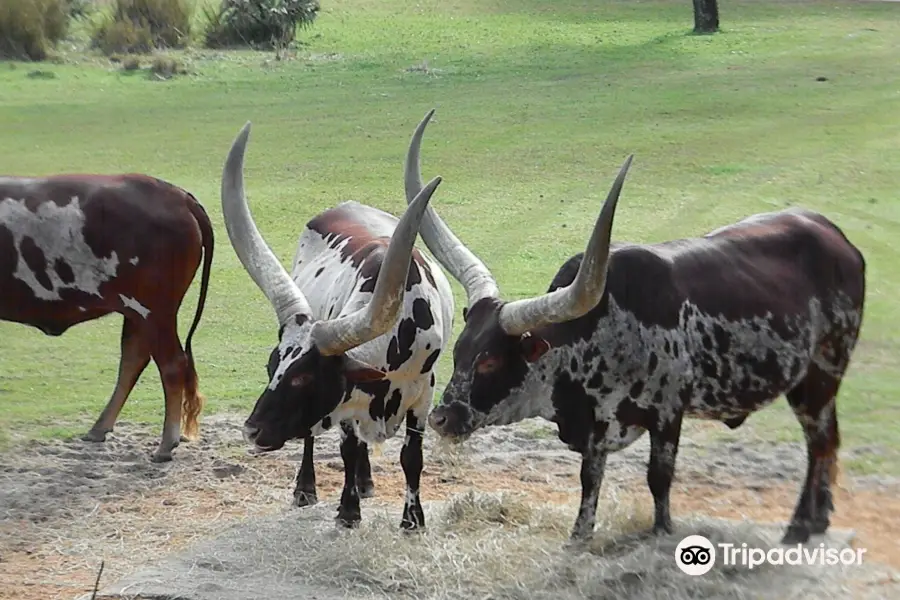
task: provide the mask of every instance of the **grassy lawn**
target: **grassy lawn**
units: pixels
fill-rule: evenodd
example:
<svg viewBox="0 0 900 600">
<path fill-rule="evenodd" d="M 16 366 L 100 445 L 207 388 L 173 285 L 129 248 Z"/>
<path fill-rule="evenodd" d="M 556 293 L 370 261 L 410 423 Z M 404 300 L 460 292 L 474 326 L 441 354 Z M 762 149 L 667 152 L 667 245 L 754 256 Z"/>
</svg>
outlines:
<svg viewBox="0 0 900 600">
<path fill-rule="evenodd" d="M 328 0 L 296 56 L 276 62 L 271 53 L 192 51 L 180 54 L 191 74 L 161 82 L 70 51 L 64 64 L 0 63 L 0 172 L 26 175 L 70 171 L 143 171 L 186 187 L 202 200 L 213 218 L 218 238 L 210 296 L 195 345 L 208 411 L 249 411 L 265 379 L 265 361 L 277 331 L 269 305 L 239 265 L 226 236 L 217 196 L 222 164 L 231 141 L 246 120 L 255 123 L 245 166 L 248 194 L 258 224 L 278 256 L 288 262 L 303 224 L 315 213 L 342 200 L 354 198 L 398 214 L 403 210 L 402 161 L 413 127 L 431 106 L 439 109 L 423 147 L 423 176 L 444 176 L 433 205 L 494 272 L 507 299 L 543 292 L 562 260 L 581 249 L 612 177 L 628 152 L 637 154 L 617 215 L 616 239 L 647 242 L 701 233 L 755 212 L 802 204 L 834 219 L 867 256 L 868 294 L 862 341 L 838 404 L 845 447 L 880 445 L 888 450 L 853 466 L 900 472 L 900 405 L 897 401 L 900 332 L 896 326 L 900 273 L 895 255 L 900 237 L 900 46 L 900 3 L 736 0 L 722 5 L 722 34 L 692 37 L 690 3 L 649 1 L 422 0 L 409 7 L 380 0 Z M 27 327 L 0 323 L 0 436 L 10 440 L 80 432 L 94 419 L 111 392 L 117 367 L 119 316 L 76 327 L 55 340 Z M 158 374 L 151 365 L 133 393 L 121 418 L 160 425 L 163 406 Z M 749 421 L 768 440 L 799 439 L 799 428 L 783 402 Z M 184 332 L 193 313 L 195 288 L 181 313 Z M 441 358 L 439 384 L 447 380 L 450 354 Z M 35 68 L 55 73 L 55 78 L 28 77 Z"/>
</svg>

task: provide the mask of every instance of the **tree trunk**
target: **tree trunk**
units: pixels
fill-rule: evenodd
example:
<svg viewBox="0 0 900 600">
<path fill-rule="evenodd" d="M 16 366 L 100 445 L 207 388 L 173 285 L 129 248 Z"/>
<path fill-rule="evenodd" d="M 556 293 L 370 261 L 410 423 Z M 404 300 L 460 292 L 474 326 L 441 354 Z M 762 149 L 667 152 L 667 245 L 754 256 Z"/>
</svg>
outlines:
<svg viewBox="0 0 900 600">
<path fill-rule="evenodd" d="M 693 0 L 695 26 L 694 27 L 694 33 L 702 34 L 705 33 L 714 33 L 718 31 L 719 23 L 717 0 Z"/>
</svg>

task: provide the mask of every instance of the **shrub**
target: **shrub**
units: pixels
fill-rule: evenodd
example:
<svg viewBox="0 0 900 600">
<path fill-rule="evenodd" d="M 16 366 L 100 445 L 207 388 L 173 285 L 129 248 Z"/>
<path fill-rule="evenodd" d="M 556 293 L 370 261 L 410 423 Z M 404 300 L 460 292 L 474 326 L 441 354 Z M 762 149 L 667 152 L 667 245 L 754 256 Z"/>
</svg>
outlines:
<svg viewBox="0 0 900 600">
<path fill-rule="evenodd" d="M 81 19 L 86 17 L 93 13 L 97 7 L 93 4 L 93 0 L 67 0 L 69 16 L 73 18 Z"/>
<path fill-rule="evenodd" d="M 319 6 L 318 0 L 222 0 L 218 11 L 204 10 L 207 23 L 205 34 L 205 45 L 210 48 L 220 48 L 232 46 L 248 46 L 269 49 L 285 47 L 294 40 L 297 27 L 309 27 L 315 19 Z"/>
<path fill-rule="evenodd" d="M 92 45 L 107 54 L 120 53 L 145 53 L 155 49 L 184 47 L 189 41 L 191 13 L 190 6 L 186 0 L 115 0 L 112 14 L 97 25 L 92 36 Z"/>
<path fill-rule="evenodd" d="M 150 74 L 160 79 L 169 79 L 175 75 L 183 75 L 188 73 L 178 60 L 166 57 L 156 57 L 153 61 L 150 67 Z"/>
<path fill-rule="evenodd" d="M 68 32 L 69 10 L 68 0 L 1 0 L 0 5 L 0 58 L 32 60 L 44 60 L 56 42 L 64 38 Z"/>
<path fill-rule="evenodd" d="M 149 27 L 142 25 L 136 25 L 129 21 L 117 21 L 110 18 L 100 23 L 94 33 L 92 40 L 92 45 L 108 55 L 119 53 L 147 53 L 153 49 L 153 38 Z"/>
<path fill-rule="evenodd" d="M 122 61 L 122 69 L 125 71 L 132 71 L 139 70 L 141 66 L 139 58 L 133 56 L 127 58 Z"/>
</svg>

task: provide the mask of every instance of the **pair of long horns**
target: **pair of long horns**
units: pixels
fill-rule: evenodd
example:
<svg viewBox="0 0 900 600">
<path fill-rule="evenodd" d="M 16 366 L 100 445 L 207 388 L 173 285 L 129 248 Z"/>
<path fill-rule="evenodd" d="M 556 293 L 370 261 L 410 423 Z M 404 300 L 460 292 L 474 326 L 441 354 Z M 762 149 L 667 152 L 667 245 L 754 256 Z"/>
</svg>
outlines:
<svg viewBox="0 0 900 600">
<path fill-rule="evenodd" d="M 315 322 L 312 337 L 319 351 L 325 355 L 336 355 L 363 344 L 389 331 L 397 319 L 403 304 L 405 285 L 419 228 L 432 194 L 441 182 L 441 177 L 435 177 L 408 200 L 409 206 L 397 225 L 384 258 L 370 302 L 355 312 L 340 318 Z M 224 219 L 231 243 L 244 268 L 272 305 L 280 325 L 299 314 L 312 316 L 308 301 L 268 246 L 258 230 L 248 208 L 243 185 L 243 161 L 251 125 L 249 121 L 239 133 L 230 150 L 223 170 L 221 196 Z"/>
<path fill-rule="evenodd" d="M 499 315 L 500 323 L 505 332 L 511 335 L 518 335 L 550 324 L 564 322 L 581 317 L 597 305 L 602 297 L 605 287 L 612 228 L 616 206 L 627 173 L 633 158 L 631 154 L 625 161 L 616 178 L 601 210 L 574 282 L 568 286 L 537 297 L 510 302 L 503 305 Z M 464 287 L 467 294 L 469 307 L 482 298 L 499 298 L 499 289 L 493 276 L 484 264 L 458 239 L 433 208 L 428 207 L 419 232 L 429 250 Z M 407 155 L 404 176 L 407 201 L 411 204 L 423 189 L 420 171 L 420 148 L 424 131 L 434 112 L 432 108 L 417 127 L 412 137 Z"/>
</svg>

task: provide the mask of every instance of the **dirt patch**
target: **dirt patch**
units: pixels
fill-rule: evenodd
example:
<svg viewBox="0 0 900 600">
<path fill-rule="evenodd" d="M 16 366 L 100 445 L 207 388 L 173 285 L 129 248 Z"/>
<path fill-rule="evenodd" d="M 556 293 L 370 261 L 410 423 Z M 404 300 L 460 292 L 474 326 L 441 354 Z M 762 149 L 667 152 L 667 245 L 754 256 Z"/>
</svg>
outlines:
<svg viewBox="0 0 900 600">
<path fill-rule="evenodd" d="M 75 440 L 28 444 L 0 458 L 0 598 L 24 600 L 71 598 L 91 588 L 100 560 L 107 561 L 102 581 L 109 582 L 248 518 L 285 512 L 303 447 L 296 443 L 275 454 L 250 455 L 240 437 L 240 416 L 216 415 L 203 419 L 200 442 L 180 446 L 173 462 L 160 465 L 148 462 L 157 440 L 153 430 L 121 423 L 106 444 L 91 444 Z M 522 492 L 534 505 L 569 505 L 579 497 L 579 457 L 563 447 L 547 422 L 529 421 L 518 425 L 487 430 L 461 446 L 445 447 L 426 435 L 426 463 L 422 484 L 423 501 L 440 501 L 469 490 Z M 672 498 L 675 519 L 692 514 L 782 522 L 790 517 L 806 466 L 805 450 L 798 444 L 769 445 L 748 441 L 708 444 L 701 427 L 686 427 L 679 456 L 678 475 Z M 853 528 L 858 534 L 857 545 L 869 548 L 866 559 L 900 567 L 898 540 L 900 521 L 900 486 L 888 479 L 858 481 L 845 475 L 837 492 L 834 526 Z M 610 457 L 603 493 L 606 502 L 625 489 L 634 499 L 644 520 L 652 514 L 652 500 L 644 482 L 648 449 L 645 439 Z M 363 504 L 363 520 L 369 519 L 377 503 L 400 507 L 405 487 L 399 459 L 400 436 L 374 450 L 372 459 L 377 498 Z M 317 476 L 321 501 L 337 502 L 343 477 L 336 431 L 317 441 Z M 573 508 L 562 518 L 567 529 L 576 516 Z"/>
</svg>

